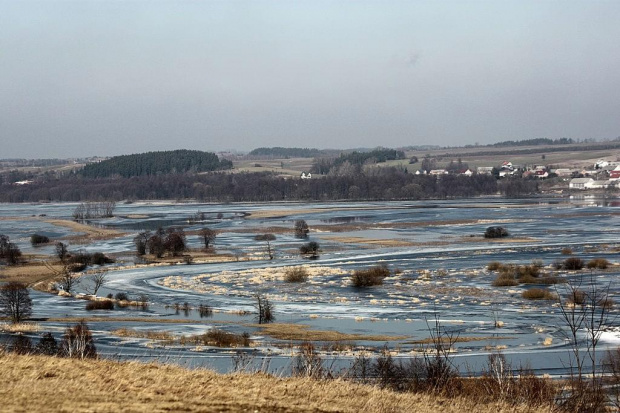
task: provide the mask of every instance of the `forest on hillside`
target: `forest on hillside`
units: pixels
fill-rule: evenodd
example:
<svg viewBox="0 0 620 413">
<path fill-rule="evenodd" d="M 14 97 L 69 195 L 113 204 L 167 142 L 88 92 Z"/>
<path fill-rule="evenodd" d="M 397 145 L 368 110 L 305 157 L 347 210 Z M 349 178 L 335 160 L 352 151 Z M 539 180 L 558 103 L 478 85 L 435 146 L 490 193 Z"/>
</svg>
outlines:
<svg viewBox="0 0 620 413">
<path fill-rule="evenodd" d="M 197 172 L 204 172 L 228 169 L 232 168 L 232 162 L 224 159 L 220 160 L 215 153 L 192 150 L 175 150 L 173 151 L 161 151 L 118 156 L 96 163 L 87 164 L 79 174 L 88 178 L 102 178 L 114 176 L 118 176 L 127 178 L 137 176 L 149 176 L 174 173 Z"/>
</svg>

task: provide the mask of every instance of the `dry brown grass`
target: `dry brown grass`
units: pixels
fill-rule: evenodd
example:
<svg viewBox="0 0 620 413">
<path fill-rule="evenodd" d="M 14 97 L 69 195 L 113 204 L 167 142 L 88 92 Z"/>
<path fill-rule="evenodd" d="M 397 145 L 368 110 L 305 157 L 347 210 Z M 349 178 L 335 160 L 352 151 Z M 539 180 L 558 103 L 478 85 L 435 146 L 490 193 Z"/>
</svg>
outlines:
<svg viewBox="0 0 620 413">
<path fill-rule="evenodd" d="M 69 220 L 57 219 L 41 218 L 42 221 L 53 225 L 65 227 L 83 234 L 65 237 L 63 238 L 74 242 L 85 241 L 85 242 L 95 240 L 103 240 L 115 238 L 124 235 L 123 232 L 111 229 L 95 227 L 85 224 Z"/>
<path fill-rule="evenodd" d="M 349 334 L 336 331 L 310 330 L 309 325 L 298 324 L 276 323 L 270 324 L 257 324 L 252 326 L 260 328 L 262 333 L 280 340 L 318 341 L 354 341 L 358 340 L 371 341 L 391 341 L 404 339 L 406 336 L 369 335 L 357 334 Z"/>
<path fill-rule="evenodd" d="M 13 333 L 36 332 L 40 331 L 40 325 L 36 323 L 30 323 L 18 323 L 14 324 L 8 323 L 4 323 L 0 324 L 0 331 L 5 332 Z"/>
<path fill-rule="evenodd" d="M 532 288 L 522 292 L 522 297 L 529 300 L 557 300 L 557 295 L 550 291 L 546 289 L 540 288 Z"/>
<path fill-rule="evenodd" d="M 134 329 L 123 328 L 112 331 L 112 334 L 121 337 L 144 338 L 152 340 L 164 340 L 169 341 L 174 340 L 174 335 L 169 332 L 153 330 L 149 331 L 143 331 Z"/>
<path fill-rule="evenodd" d="M 31 261 L 15 266 L 5 266 L 0 272 L 1 281 L 6 282 L 15 281 L 24 283 L 28 285 L 33 285 L 38 283 L 45 284 L 53 281 L 57 278 L 57 274 L 62 271 L 63 266 L 59 263 L 47 266 L 42 261 Z M 43 289 L 45 290 L 46 285 Z"/>
<path fill-rule="evenodd" d="M 167 412 L 171 411 L 200 412 L 366 412 L 370 413 L 412 411 L 424 413 L 440 411 L 444 413 L 471 411 L 483 413 L 500 412 L 545 412 L 550 410 L 495 402 L 486 404 L 460 398 L 451 398 L 422 394 L 400 394 L 366 385 L 358 385 L 340 380 L 323 381 L 306 378 L 277 378 L 263 374 L 245 374 L 223 375 L 203 369 L 188 370 L 179 367 L 131 362 L 120 363 L 111 361 L 66 359 L 41 356 L 20 356 L 11 354 L 0 356 L 0 401 L 4 412 L 42 411 L 101 412 Z"/>
</svg>

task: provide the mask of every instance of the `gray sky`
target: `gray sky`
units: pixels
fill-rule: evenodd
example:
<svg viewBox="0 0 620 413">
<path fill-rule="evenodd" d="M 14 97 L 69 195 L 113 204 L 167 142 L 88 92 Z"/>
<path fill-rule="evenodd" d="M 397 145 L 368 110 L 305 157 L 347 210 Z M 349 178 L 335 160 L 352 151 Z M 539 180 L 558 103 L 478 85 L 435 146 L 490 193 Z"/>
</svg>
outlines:
<svg viewBox="0 0 620 413">
<path fill-rule="evenodd" d="M 237 1 L 0 1 L 0 158 L 18 157 L 37 158 L 109 155 L 181 148 L 215 151 L 227 149 L 249 150 L 261 146 L 292 146 L 332 148 L 417 145 L 424 144 L 459 145 L 531 138 L 614 138 L 620 135 L 620 1 Z"/>
</svg>

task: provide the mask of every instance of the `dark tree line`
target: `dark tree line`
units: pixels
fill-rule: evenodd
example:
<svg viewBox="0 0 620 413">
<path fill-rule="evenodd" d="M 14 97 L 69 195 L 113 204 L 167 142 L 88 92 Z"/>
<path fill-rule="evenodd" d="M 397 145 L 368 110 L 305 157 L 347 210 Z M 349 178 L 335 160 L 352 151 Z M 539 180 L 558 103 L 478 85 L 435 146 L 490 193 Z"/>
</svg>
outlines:
<svg viewBox="0 0 620 413">
<path fill-rule="evenodd" d="M 253 150 L 247 155 L 252 156 L 270 157 L 279 158 L 288 158 L 292 157 L 301 158 L 312 158 L 323 155 L 325 152 L 315 148 L 296 148 L 274 147 L 261 147 Z"/>
<path fill-rule="evenodd" d="M 552 145 L 563 145 L 575 143 L 574 139 L 568 138 L 551 139 L 547 138 L 533 138 L 535 139 L 515 140 L 511 140 L 498 142 L 490 146 L 497 147 L 520 146 Z"/>
<path fill-rule="evenodd" d="M 163 151 L 117 156 L 98 163 L 87 164 L 79 174 L 85 177 L 96 178 L 115 176 L 127 177 L 176 173 L 213 171 L 232 168 L 232 162 L 224 159 L 220 160 L 215 153 L 192 150 L 176 150 L 172 151 Z"/>
<path fill-rule="evenodd" d="M 384 167 L 364 172 L 360 169 L 354 169 L 347 174 L 329 175 L 316 179 L 303 180 L 287 178 L 271 173 L 215 173 L 200 175 L 175 174 L 126 178 L 89 179 L 78 177 L 71 177 L 23 186 L 4 186 L 0 192 L 0 202 L 72 201 L 142 199 L 194 199 L 202 201 L 231 202 L 297 200 L 303 201 L 422 199 L 478 196 L 498 193 L 498 182 L 492 175 L 457 176 L 447 175 L 439 177 L 413 174 L 402 168 Z"/>
<path fill-rule="evenodd" d="M 327 174 L 333 169 L 338 167 L 346 163 L 353 165 L 360 166 L 369 163 L 380 163 L 392 160 L 405 159 L 405 154 L 403 151 L 392 149 L 377 149 L 367 152 L 360 152 L 354 151 L 350 153 L 342 154 L 336 158 L 317 158 L 314 162 L 311 171 L 312 173 L 323 174 Z"/>
</svg>

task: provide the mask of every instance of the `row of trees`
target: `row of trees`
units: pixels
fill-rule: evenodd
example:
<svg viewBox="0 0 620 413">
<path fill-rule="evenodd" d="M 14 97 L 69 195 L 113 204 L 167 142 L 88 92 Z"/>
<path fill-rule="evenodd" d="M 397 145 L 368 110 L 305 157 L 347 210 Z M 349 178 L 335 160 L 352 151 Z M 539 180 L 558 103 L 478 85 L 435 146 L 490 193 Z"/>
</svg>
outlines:
<svg viewBox="0 0 620 413">
<path fill-rule="evenodd" d="M 90 202 L 80 203 L 75 209 L 72 214 L 73 218 L 76 220 L 86 220 L 96 218 L 106 218 L 113 217 L 113 212 L 116 205 L 115 201 L 104 201 L 100 202 Z"/>
<path fill-rule="evenodd" d="M 441 177 L 410 174 L 406 168 L 394 167 L 364 169 L 361 165 L 346 164 L 342 165 L 327 176 L 316 179 L 301 180 L 287 178 L 271 173 L 241 173 L 237 174 L 217 173 L 202 175 L 168 175 L 126 178 L 87 179 L 72 177 L 19 186 L 4 186 L 0 192 L 0 202 L 68 201 L 142 199 L 196 199 L 202 201 L 225 202 L 279 201 L 286 200 L 368 200 L 417 199 L 465 197 L 493 194 L 498 193 L 498 180 L 489 175 L 476 175 L 469 177 L 449 174 Z"/>
<path fill-rule="evenodd" d="M 315 159 L 310 172 L 323 175 L 328 173 L 333 169 L 345 164 L 361 166 L 368 163 L 380 163 L 392 160 L 405 159 L 405 154 L 403 151 L 392 149 L 377 149 L 367 152 L 359 152 L 355 151 L 350 153 L 342 154 L 336 158 L 328 158 L 324 157 Z"/>
<path fill-rule="evenodd" d="M 177 228 L 168 228 L 166 231 L 160 228 L 152 234 L 150 231 L 141 232 L 134 238 L 134 242 L 138 255 L 142 256 L 148 253 L 160 258 L 167 252 L 172 256 L 180 256 L 187 248 L 186 241 L 186 237 L 183 229 Z"/>
<path fill-rule="evenodd" d="M 29 338 L 21 334 L 17 335 L 12 344 L 6 349 L 18 354 L 39 354 L 51 356 L 56 356 L 72 358 L 97 358 L 97 352 L 91 332 L 85 321 L 81 321 L 72 327 L 68 327 L 65 332 L 59 345 L 51 333 L 44 333 L 35 347 Z"/>
</svg>

